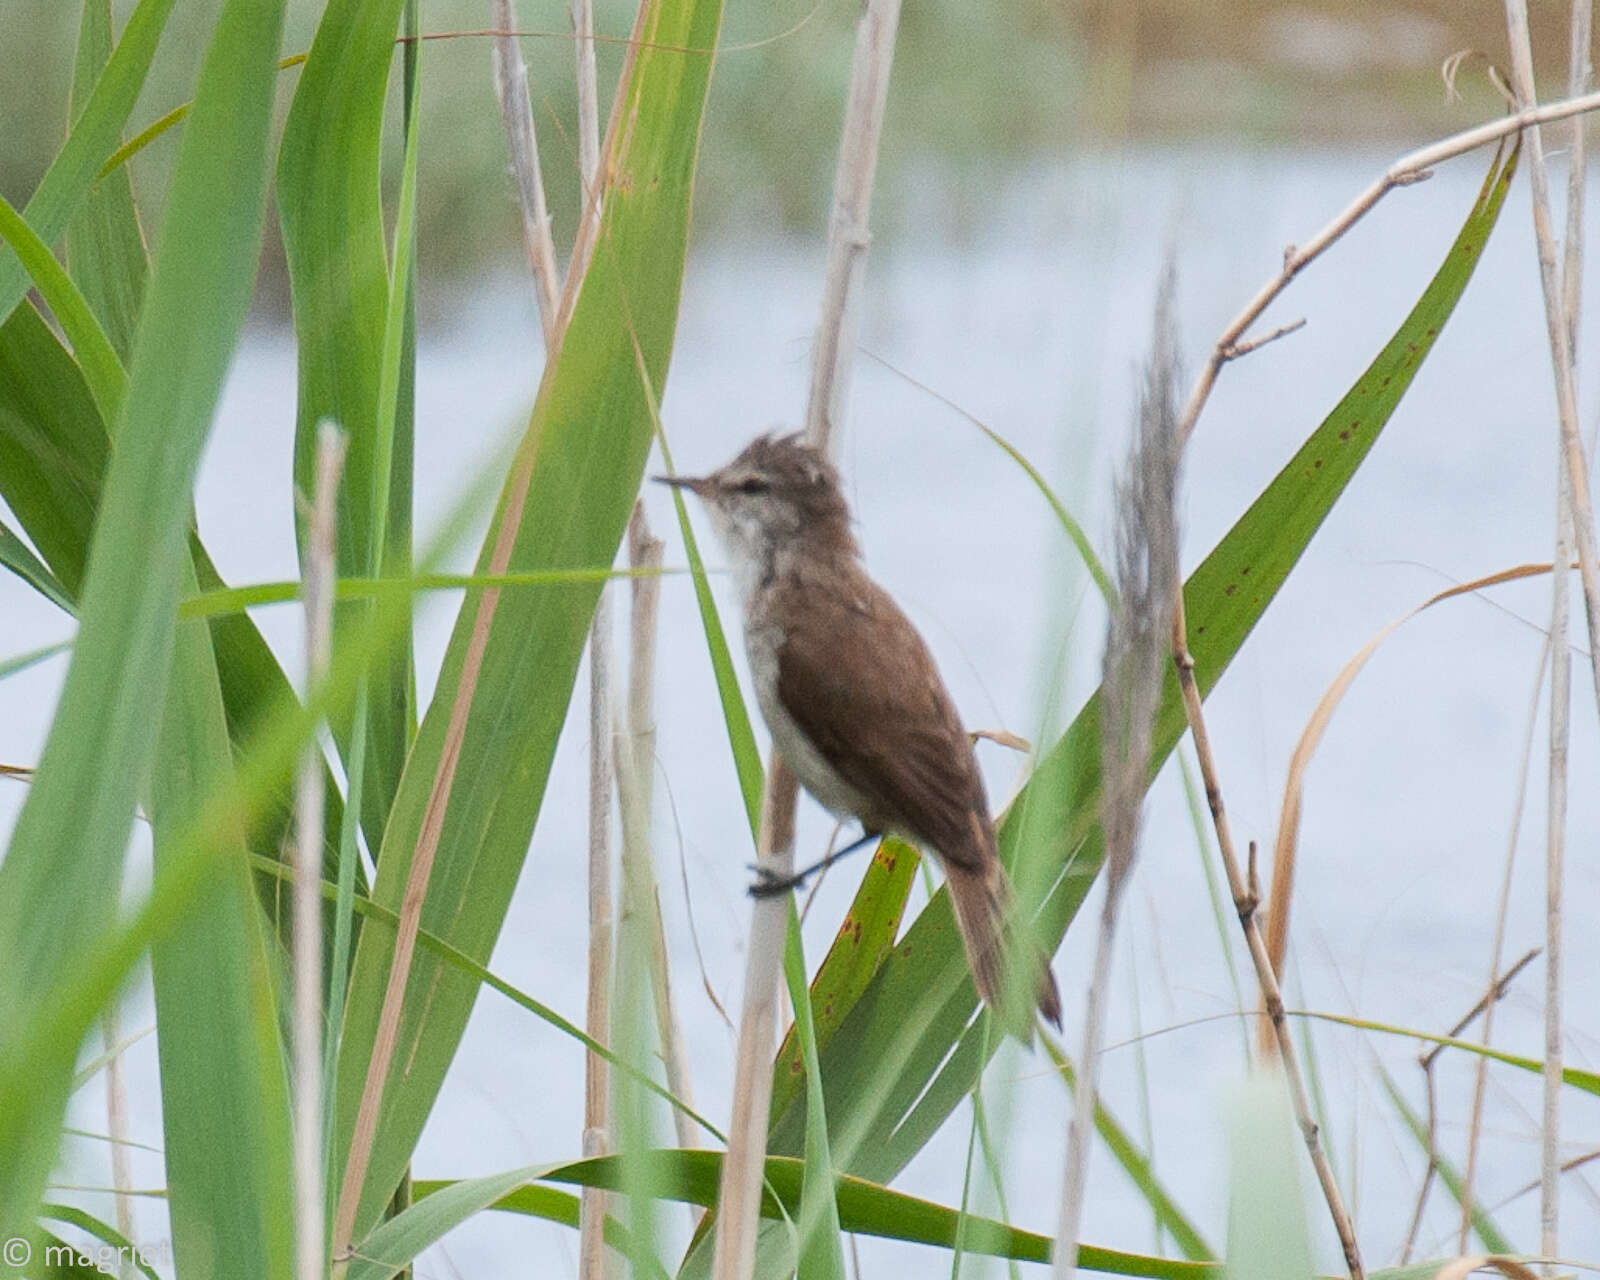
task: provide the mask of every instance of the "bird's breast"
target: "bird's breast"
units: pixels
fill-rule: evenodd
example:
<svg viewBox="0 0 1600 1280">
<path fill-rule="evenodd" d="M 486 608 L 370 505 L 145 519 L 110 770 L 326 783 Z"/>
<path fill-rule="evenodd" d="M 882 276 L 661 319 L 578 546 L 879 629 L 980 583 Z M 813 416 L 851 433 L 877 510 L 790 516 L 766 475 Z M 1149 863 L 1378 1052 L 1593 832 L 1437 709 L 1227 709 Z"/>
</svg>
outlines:
<svg viewBox="0 0 1600 1280">
<path fill-rule="evenodd" d="M 803 787 L 828 810 L 840 818 L 856 817 L 869 822 L 868 802 L 838 774 L 784 707 L 779 694 L 779 655 L 783 641 L 781 628 L 752 616 L 745 628 L 746 648 L 757 700 L 775 747 Z"/>
</svg>

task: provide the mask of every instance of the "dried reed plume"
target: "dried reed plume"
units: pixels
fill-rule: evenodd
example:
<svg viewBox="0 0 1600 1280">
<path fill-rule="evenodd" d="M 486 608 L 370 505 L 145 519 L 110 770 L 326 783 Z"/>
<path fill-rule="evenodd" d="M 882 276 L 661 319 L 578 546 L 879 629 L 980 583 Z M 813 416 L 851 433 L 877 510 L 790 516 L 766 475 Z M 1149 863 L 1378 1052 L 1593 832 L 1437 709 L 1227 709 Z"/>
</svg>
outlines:
<svg viewBox="0 0 1600 1280">
<path fill-rule="evenodd" d="M 1061 1280 L 1074 1274 L 1094 1112 L 1103 1011 L 1120 900 L 1134 861 L 1151 751 L 1151 739 L 1179 576 L 1175 499 L 1182 445 L 1177 428 L 1179 366 L 1173 316 L 1174 275 L 1170 262 L 1159 289 L 1151 348 L 1139 410 L 1138 432 L 1123 476 L 1116 488 L 1117 527 L 1115 553 L 1118 596 L 1110 611 L 1101 692 L 1102 754 L 1101 824 L 1104 835 L 1106 891 L 1086 1011 L 1074 1112 L 1070 1127 L 1054 1271 Z"/>
</svg>

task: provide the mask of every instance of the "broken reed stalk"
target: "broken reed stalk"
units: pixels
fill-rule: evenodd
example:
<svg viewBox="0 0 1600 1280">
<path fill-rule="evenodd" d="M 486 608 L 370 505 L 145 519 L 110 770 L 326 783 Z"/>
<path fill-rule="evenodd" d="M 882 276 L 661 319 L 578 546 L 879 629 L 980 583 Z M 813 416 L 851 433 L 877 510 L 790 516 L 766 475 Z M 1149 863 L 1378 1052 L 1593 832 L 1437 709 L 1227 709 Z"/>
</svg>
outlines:
<svg viewBox="0 0 1600 1280">
<path fill-rule="evenodd" d="M 844 413 L 855 350 L 855 322 L 870 243 L 869 222 L 879 143 L 900 11 L 900 0 L 866 0 L 858 25 L 834 187 L 828 257 L 805 422 L 806 436 L 815 447 L 829 452 Z M 752 915 L 728 1154 L 721 1169 L 712 1280 L 746 1280 L 753 1270 L 759 1219 L 780 975 L 790 902 L 782 895 L 756 900 Z M 758 866 L 779 877 L 792 873 L 797 781 L 774 750 L 767 768 L 757 846 Z"/>
<path fill-rule="evenodd" d="M 1575 352 L 1576 314 L 1565 309 L 1579 297 L 1577 278 L 1565 282 L 1557 257 L 1547 171 L 1540 129 L 1535 125 L 1527 134 L 1534 229 L 1558 408 L 1560 449 L 1557 488 L 1557 566 L 1570 563 L 1569 545 L 1576 543 L 1583 590 L 1595 697 L 1600 701 L 1600 554 L 1597 550 L 1586 458 L 1578 424 Z M 1541 1251 L 1548 1259 L 1558 1253 L 1560 1093 L 1562 1087 L 1561 988 L 1561 926 L 1570 698 L 1570 661 L 1566 640 L 1568 575 L 1556 570 L 1553 585 L 1551 712 L 1546 864 L 1546 956 L 1544 1092 L 1541 1126 Z M 1519 107 L 1535 101 L 1535 89 L 1526 0 L 1506 0 L 1505 8 L 1512 67 L 1511 86 Z M 1578 84 L 1587 76 L 1587 5 L 1575 3 L 1572 35 L 1586 47 L 1571 50 L 1571 71 Z M 1576 276 L 1581 263 L 1581 228 L 1569 226 L 1566 267 Z M 1569 191 L 1569 217 L 1581 214 L 1581 196 Z M 1568 179 L 1581 185 L 1580 169 Z"/>
<path fill-rule="evenodd" d="M 588 913 L 589 933 L 586 1029 L 596 1042 L 612 1045 L 610 1004 L 613 945 L 611 806 L 615 773 L 611 724 L 611 597 L 609 585 L 603 585 L 594 612 L 590 635 L 590 701 Z M 585 1056 L 585 1105 L 582 1152 L 585 1159 L 609 1154 L 609 1085 L 606 1061 L 591 1050 Z M 579 1250 L 579 1280 L 602 1280 L 606 1272 L 604 1229 L 607 1196 L 603 1189 L 585 1185 L 580 1194 Z"/>
<path fill-rule="evenodd" d="M 294 1118 L 293 1151 L 297 1280 L 322 1280 L 327 1270 L 323 1081 L 322 879 L 325 798 L 323 763 L 319 739 L 314 734 L 303 752 L 296 786 L 292 939 L 294 976 L 292 997 Z M 337 520 L 337 495 L 346 446 L 344 432 L 326 420 L 318 426 L 313 503 L 308 526 L 303 587 L 308 694 L 325 680 L 330 660 L 333 603 L 337 575 L 334 544 Z"/>
<path fill-rule="evenodd" d="M 1096 1108 L 1096 1086 L 1103 1029 L 1102 1024 L 1121 898 L 1137 852 L 1140 818 L 1150 761 L 1152 728 L 1161 687 L 1164 629 L 1169 625 L 1179 581 L 1175 499 L 1180 452 L 1176 435 L 1177 358 L 1173 316 L 1173 274 L 1169 264 L 1160 292 L 1135 445 L 1117 492 L 1117 598 L 1111 603 L 1102 682 L 1102 786 L 1101 819 L 1105 851 L 1106 891 L 1086 1008 L 1073 1115 L 1069 1129 L 1054 1264 L 1055 1280 L 1069 1280 L 1074 1274 Z"/>
<path fill-rule="evenodd" d="M 666 938 L 650 839 L 655 745 L 654 704 L 655 649 L 664 543 L 651 533 L 642 503 L 636 503 L 628 528 L 629 563 L 633 571 L 630 628 L 630 660 L 627 725 L 617 732 L 618 783 L 623 822 L 622 867 L 626 901 L 638 903 L 648 916 L 640 923 L 648 932 L 650 966 L 658 1036 L 669 1091 L 682 1102 L 692 1107 L 692 1090 L 686 1051 L 677 1021 Z M 699 1125 L 681 1109 L 672 1109 L 678 1145 L 688 1149 L 699 1142 Z M 698 1220 L 700 1210 L 690 1205 L 691 1218 Z"/>
<path fill-rule="evenodd" d="M 538 156 L 534 119 L 527 84 L 527 72 L 514 31 L 516 25 L 510 0 L 491 0 L 492 18 L 499 32 L 493 40 L 494 83 L 514 176 L 517 182 L 524 243 L 528 254 L 548 358 L 556 347 L 556 328 L 561 290 L 555 250 Z"/>
<path fill-rule="evenodd" d="M 1188 440 L 1224 365 L 1295 326 L 1288 326 L 1262 340 L 1245 340 L 1247 331 L 1302 270 L 1323 253 L 1391 191 L 1426 179 L 1434 166 L 1532 126 L 1600 110 L 1600 93 L 1592 93 L 1536 107 L 1531 107 L 1429 144 L 1402 156 L 1305 244 L 1286 248 L 1280 270 L 1270 277 L 1221 333 L 1190 392 L 1179 421 L 1180 439 Z"/>
<path fill-rule="evenodd" d="M 1172 635 L 1173 657 L 1185 709 L 1229 887 L 1261 990 L 1263 1006 L 1274 1031 L 1278 1062 L 1286 1079 L 1292 1107 L 1343 1251 L 1351 1280 L 1363 1280 L 1365 1274 L 1353 1227 L 1322 1144 L 1318 1126 L 1311 1109 L 1294 1042 L 1285 1015 L 1281 991 L 1257 916 L 1258 894 L 1253 875 L 1248 882 L 1241 867 L 1227 817 L 1196 678 L 1194 660 L 1187 643 L 1184 605 L 1181 591 L 1176 598 Z"/>
</svg>

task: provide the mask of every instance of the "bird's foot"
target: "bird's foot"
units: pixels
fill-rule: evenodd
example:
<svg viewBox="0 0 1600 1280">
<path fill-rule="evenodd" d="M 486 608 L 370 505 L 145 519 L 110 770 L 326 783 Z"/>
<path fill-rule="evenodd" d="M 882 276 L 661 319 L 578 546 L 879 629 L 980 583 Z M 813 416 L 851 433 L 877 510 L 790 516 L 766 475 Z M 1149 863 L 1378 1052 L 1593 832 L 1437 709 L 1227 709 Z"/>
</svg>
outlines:
<svg viewBox="0 0 1600 1280">
<path fill-rule="evenodd" d="M 749 896 L 759 899 L 776 897 L 800 887 L 815 868 L 798 874 L 780 875 L 768 867 L 757 864 L 749 864 L 749 869 L 755 873 L 755 879 L 748 889 Z"/>
</svg>

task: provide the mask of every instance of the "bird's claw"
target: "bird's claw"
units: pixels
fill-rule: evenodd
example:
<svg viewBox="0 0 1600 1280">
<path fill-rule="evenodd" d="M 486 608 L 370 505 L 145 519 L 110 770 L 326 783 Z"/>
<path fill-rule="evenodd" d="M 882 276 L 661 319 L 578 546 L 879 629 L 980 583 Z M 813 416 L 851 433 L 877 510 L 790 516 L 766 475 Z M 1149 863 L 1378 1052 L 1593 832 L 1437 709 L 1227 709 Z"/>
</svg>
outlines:
<svg viewBox="0 0 1600 1280">
<path fill-rule="evenodd" d="M 759 899 L 777 897 L 794 889 L 804 881 L 801 877 L 781 875 L 775 872 L 771 868 L 758 864 L 749 864 L 749 868 L 755 875 L 756 879 L 748 888 L 749 896 Z"/>
</svg>

